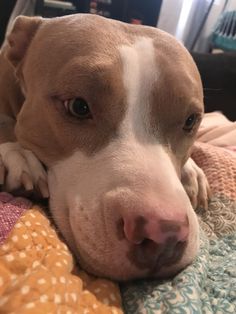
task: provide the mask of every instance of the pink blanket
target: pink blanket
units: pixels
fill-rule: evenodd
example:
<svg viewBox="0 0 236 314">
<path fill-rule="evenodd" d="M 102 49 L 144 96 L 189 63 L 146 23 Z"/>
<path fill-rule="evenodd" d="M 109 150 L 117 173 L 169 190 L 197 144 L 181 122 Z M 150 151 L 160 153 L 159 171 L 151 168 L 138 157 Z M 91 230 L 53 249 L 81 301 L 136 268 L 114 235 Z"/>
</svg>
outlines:
<svg viewBox="0 0 236 314">
<path fill-rule="evenodd" d="M 207 143 L 212 145 L 229 149 L 234 152 L 235 155 L 236 149 L 236 123 L 229 120 L 220 112 L 214 112 L 212 113 L 205 114 L 199 130 L 197 140 L 201 142 Z"/>
</svg>

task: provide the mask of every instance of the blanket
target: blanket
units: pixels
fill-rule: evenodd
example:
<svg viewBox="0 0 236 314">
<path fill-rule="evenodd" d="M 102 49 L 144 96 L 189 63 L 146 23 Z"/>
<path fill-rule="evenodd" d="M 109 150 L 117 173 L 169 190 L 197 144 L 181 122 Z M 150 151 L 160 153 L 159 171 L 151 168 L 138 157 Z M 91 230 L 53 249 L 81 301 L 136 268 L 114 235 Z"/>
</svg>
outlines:
<svg viewBox="0 0 236 314">
<path fill-rule="evenodd" d="M 215 146 L 232 148 L 234 150 L 236 147 L 236 123 L 229 120 L 220 112 L 212 112 L 205 115 L 199 129 L 197 136 L 198 141 L 210 144 Z"/>
<path fill-rule="evenodd" d="M 236 144 L 231 136 L 229 142 L 223 147 L 217 147 L 207 143 L 197 143 L 192 156 L 198 165 L 203 168 L 207 176 L 211 187 L 212 195 L 207 211 L 201 208 L 197 210 L 201 231 L 201 240 L 200 251 L 194 262 L 172 279 L 166 280 L 141 280 L 120 285 L 111 281 L 91 276 L 78 269 L 71 253 L 58 232 L 53 225 L 45 210 L 33 204 L 27 199 L 14 197 L 6 193 L 0 193 L 0 313 L 79 313 L 105 313 L 118 314 L 163 313 L 236 313 L 236 155 L 234 150 Z M 209 130 L 207 125 L 201 135 L 205 136 Z M 225 136 L 227 137 L 226 129 L 223 129 Z"/>
<path fill-rule="evenodd" d="M 5 193 L 0 193 L 0 313 L 32 313 L 36 314 L 59 313 L 82 313 L 121 314 L 121 299 L 118 285 L 108 280 L 96 278 L 76 269 L 76 265 L 68 248 L 62 241 L 43 210 L 37 206 L 33 206 L 30 201 L 22 198 L 15 198 L 9 194 Z"/>
</svg>

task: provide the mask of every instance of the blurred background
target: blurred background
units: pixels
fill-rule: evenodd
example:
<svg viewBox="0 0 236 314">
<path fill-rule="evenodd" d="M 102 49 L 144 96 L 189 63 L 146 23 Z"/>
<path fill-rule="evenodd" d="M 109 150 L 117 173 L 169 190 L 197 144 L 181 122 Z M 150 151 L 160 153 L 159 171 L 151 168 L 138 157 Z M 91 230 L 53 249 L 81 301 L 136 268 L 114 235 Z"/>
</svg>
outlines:
<svg viewBox="0 0 236 314">
<path fill-rule="evenodd" d="M 205 99 L 206 111 L 221 110 L 232 120 L 236 120 L 236 0 L 70 0 L 0 0 L 0 45 L 3 43 L 5 32 L 9 32 L 12 22 L 16 16 L 21 14 L 31 16 L 38 15 L 46 17 L 53 17 L 76 13 L 87 13 L 96 14 L 130 23 L 147 25 L 157 27 L 170 33 L 183 43 L 193 56 L 201 74 L 205 93 Z"/>
<path fill-rule="evenodd" d="M 233 13 L 236 8 L 236 0 L 138 0 L 74 0 L 70 1 L 46 0 L 0 0 L 0 43 L 2 43 L 6 27 L 13 9 L 15 6 L 15 13 L 13 17 L 20 14 L 29 15 L 39 15 L 47 17 L 51 17 L 81 12 L 96 14 L 130 23 L 156 26 L 172 34 L 185 44 L 188 49 L 199 52 L 209 52 L 215 45 L 215 48 L 223 48 L 214 38 L 213 33 L 218 25 L 225 15 L 225 23 L 223 23 L 221 31 L 225 31 L 225 35 L 235 35 L 236 27 L 236 14 Z M 225 49 L 230 51 L 229 47 Z"/>
</svg>

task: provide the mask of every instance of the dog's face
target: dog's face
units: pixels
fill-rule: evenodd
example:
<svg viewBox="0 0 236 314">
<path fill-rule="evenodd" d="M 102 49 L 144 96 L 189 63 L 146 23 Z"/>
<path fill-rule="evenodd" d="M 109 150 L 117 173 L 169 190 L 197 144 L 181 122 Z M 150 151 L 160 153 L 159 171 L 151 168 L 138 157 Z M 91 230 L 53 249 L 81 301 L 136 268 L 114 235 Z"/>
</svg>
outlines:
<svg viewBox="0 0 236 314">
<path fill-rule="evenodd" d="M 25 95 L 25 102 L 18 118 L 16 129 L 17 138 L 22 145 L 32 150 L 48 168 L 51 211 L 60 230 L 85 269 L 96 274 L 120 280 L 145 277 L 161 277 L 173 275 L 192 261 L 198 249 L 198 224 L 196 216 L 180 181 L 181 168 L 187 159 L 203 112 L 203 97 L 199 74 L 188 52 L 170 36 L 156 29 L 142 26 L 133 26 L 95 16 L 76 15 L 51 20 L 19 18 L 9 38 L 8 57 L 15 66 Z"/>
</svg>

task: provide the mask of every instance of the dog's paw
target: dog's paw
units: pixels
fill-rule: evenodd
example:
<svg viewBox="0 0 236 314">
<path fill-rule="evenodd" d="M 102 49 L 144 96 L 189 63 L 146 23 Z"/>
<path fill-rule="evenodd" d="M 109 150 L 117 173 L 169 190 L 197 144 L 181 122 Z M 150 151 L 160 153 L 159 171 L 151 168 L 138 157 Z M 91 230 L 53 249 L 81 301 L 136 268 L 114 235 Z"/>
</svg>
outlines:
<svg viewBox="0 0 236 314">
<path fill-rule="evenodd" d="M 32 152 L 21 147 L 19 143 L 15 142 L 8 142 L 0 145 L 0 184 L 3 190 L 24 196 L 30 196 L 32 195 L 38 197 L 48 198 L 49 194 L 47 182 L 47 174 L 42 164 Z"/>
<path fill-rule="evenodd" d="M 198 167 L 198 165 L 194 162 L 192 158 L 189 158 L 187 162 L 185 164 L 182 170 L 181 177 L 181 181 L 192 204 L 193 208 L 201 207 L 207 209 L 208 207 L 208 200 L 210 196 L 210 190 L 209 186 L 208 181 L 202 169 Z"/>
</svg>

